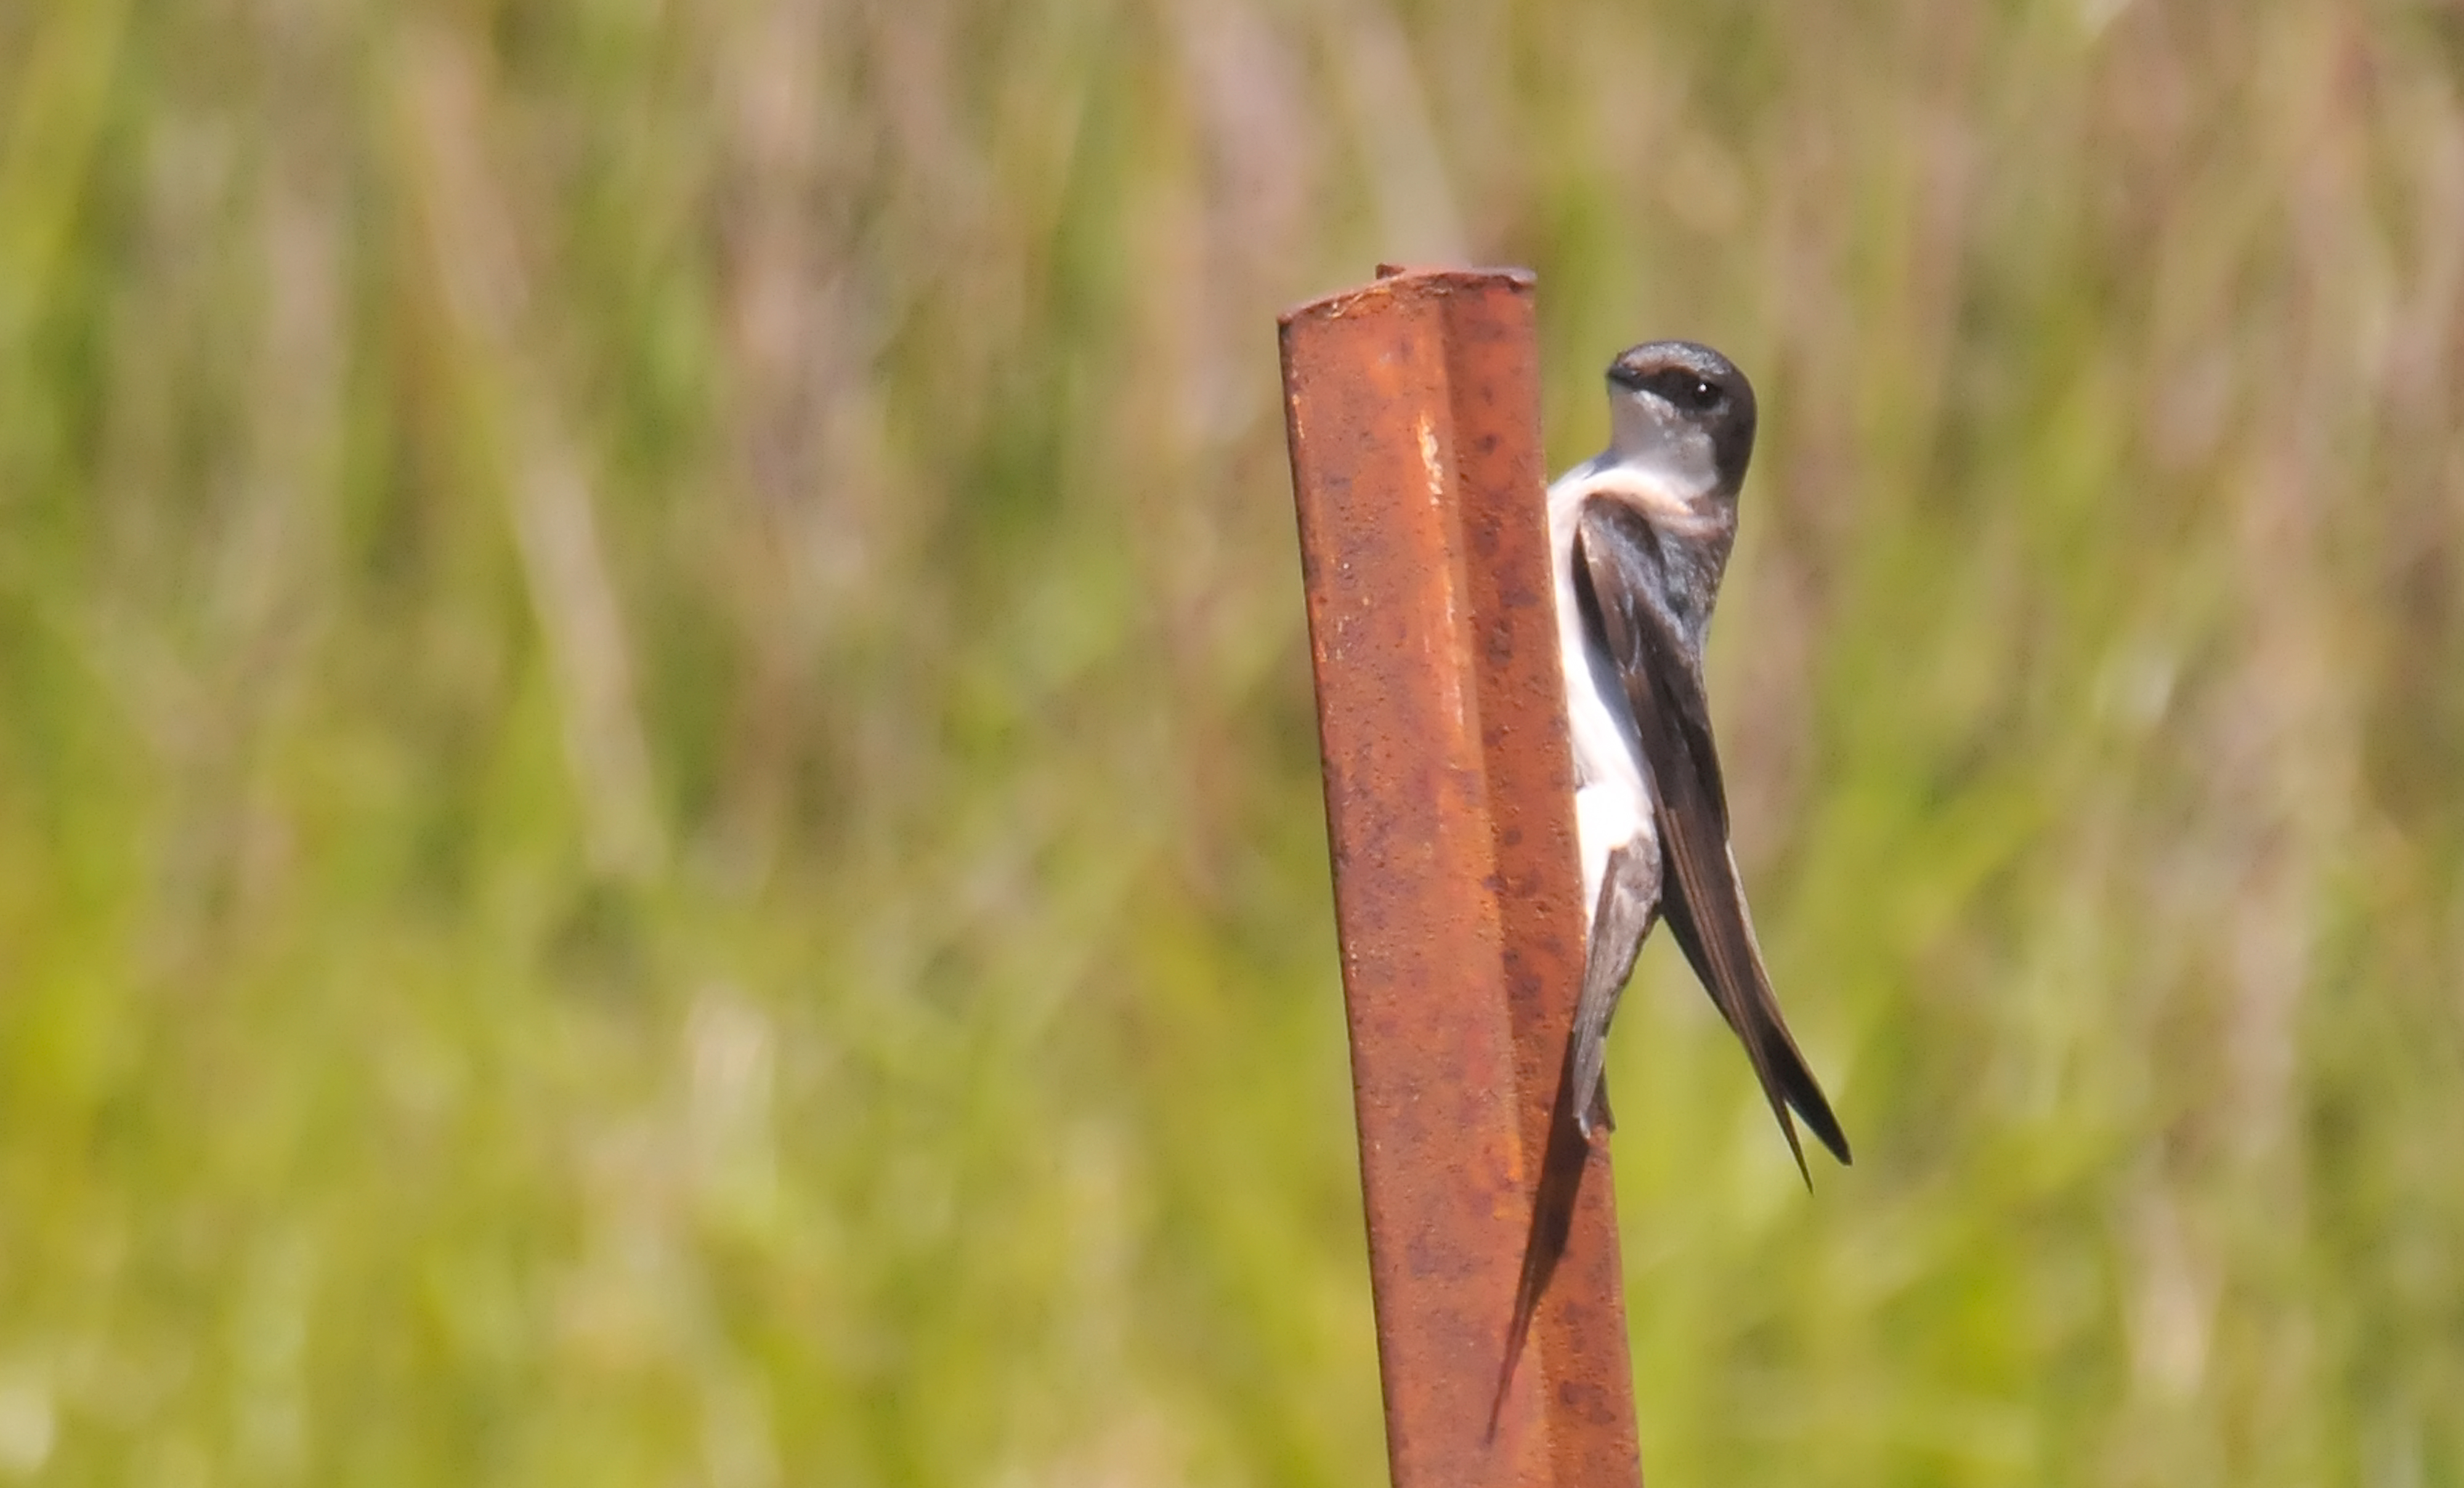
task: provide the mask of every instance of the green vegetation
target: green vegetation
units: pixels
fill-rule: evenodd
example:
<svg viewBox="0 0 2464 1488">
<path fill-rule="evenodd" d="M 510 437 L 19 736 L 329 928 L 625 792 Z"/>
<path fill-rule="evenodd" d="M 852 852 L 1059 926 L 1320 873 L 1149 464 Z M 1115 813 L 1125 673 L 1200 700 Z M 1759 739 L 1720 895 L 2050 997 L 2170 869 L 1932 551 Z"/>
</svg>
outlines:
<svg viewBox="0 0 2464 1488">
<path fill-rule="evenodd" d="M 1597 447 L 1606 357 L 1651 334 L 1713 339 L 1756 376 L 1769 420 L 1713 659 L 1744 860 L 1777 979 L 1861 1154 L 1806 1197 L 1726 1035 L 1667 948 L 1651 951 L 1611 1052 L 1645 1467 L 1656 1484 L 2464 1485 L 2464 30 L 2450 8 L 2382 3 L 1416 4 L 510 0 L 341 5 L 40 0 L 0 7 L 0 1481 L 165 1484 L 1368 1484 L 1383 1462 L 1272 316 L 1388 258 L 1528 262 L 1541 273 L 1552 466 Z"/>
</svg>

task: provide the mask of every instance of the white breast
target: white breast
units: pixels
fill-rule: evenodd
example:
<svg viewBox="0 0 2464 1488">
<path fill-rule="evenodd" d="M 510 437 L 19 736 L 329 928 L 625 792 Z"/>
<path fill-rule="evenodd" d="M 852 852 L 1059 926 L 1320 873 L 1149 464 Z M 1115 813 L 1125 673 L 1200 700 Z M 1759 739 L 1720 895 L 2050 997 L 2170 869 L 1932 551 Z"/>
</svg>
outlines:
<svg viewBox="0 0 2464 1488">
<path fill-rule="evenodd" d="M 1565 677 L 1577 795 L 1575 804 L 1582 870 L 1585 921 L 1588 935 L 1610 852 L 1635 842 L 1657 851 L 1652 791 L 1623 691 L 1607 658 L 1591 651 L 1584 635 L 1573 581 L 1574 536 L 1584 502 L 1607 484 L 1625 487 L 1637 481 L 1635 470 L 1593 461 L 1569 471 L 1549 488 L 1548 506 L 1561 663 Z"/>
</svg>

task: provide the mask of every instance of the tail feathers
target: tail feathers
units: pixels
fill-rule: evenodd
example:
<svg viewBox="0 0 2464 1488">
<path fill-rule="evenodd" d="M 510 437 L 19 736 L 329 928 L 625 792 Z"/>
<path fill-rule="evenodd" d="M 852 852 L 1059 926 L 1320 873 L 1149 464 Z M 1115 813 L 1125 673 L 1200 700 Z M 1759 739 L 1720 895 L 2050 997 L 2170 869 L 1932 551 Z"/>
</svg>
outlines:
<svg viewBox="0 0 2464 1488">
<path fill-rule="evenodd" d="M 1587 1140 L 1599 1127 L 1610 1127 L 1604 1082 L 1605 1039 L 1618 1001 L 1660 910 L 1660 857 L 1655 843 L 1626 842 L 1609 852 L 1589 943 L 1583 984 L 1569 1037 L 1570 1096 L 1578 1129 Z"/>
<path fill-rule="evenodd" d="M 1492 1439 L 1539 1302 L 1569 1241 L 1575 1205 L 1595 1130 L 1614 1128 L 1604 1079 L 1605 1038 L 1620 995 L 1658 915 L 1660 860 L 1656 845 L 1647 840 L 1613 848 L 1606 863 L 1588 948 L 1585 972 L 1551 1114 L 1516 1295 L 1488 1426 Z"/>
</svg>

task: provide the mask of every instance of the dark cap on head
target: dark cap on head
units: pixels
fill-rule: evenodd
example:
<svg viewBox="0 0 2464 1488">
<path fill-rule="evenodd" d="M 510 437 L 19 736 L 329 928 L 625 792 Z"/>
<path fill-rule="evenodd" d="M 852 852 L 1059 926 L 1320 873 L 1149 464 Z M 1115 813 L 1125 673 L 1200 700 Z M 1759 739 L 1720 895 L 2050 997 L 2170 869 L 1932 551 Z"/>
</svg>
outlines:
<svg viewBox="0 0 2464 1488">
<path fill-rule="evenodd" d="M 1631 347 L 1613 361 L 1606 376 L 1617 387 L 1652 394 L 1664 401 L 1679 417 L 1702 429 L 1709 438 L 1722 485 L 1732 493 L 1741 483 L 1752 451 L 1758 408 L 1749 380 L 1730 361 L 1715 350 L 1696 342 L 1662 339 Z"/>
</svg>

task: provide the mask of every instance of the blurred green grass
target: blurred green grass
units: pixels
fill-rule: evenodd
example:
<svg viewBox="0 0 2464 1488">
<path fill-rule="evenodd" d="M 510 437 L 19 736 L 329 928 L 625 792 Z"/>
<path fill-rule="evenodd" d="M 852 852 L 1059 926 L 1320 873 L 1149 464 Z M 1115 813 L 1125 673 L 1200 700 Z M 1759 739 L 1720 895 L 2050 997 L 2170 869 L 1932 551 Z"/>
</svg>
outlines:
<svg viewBox="0 0 2464 1488">
<path fill-rule="evenodd" d="M 1360 1483 L 1383 1465 L 1271 316 L 1387 258 L 1529 262 L 1541 273 L 1552 466 L 1597 446 L 1604 360 L 1644 335 L 1712 339 L 1756 375 L 1769 418 L 1713 663 L 1747 868 L 1779 982 L 1861 1158 L 1805 1198 L 1724 1034 L 1663 950 L 1614 1040 L 1618 1171 L 1646 1468 L 1654 1482 L 2464 1484 L 2464 25 L 2430 4 L 1413 5 L 555 0 L 340 6 L 56 0 L 0 11 L 0 1476 L 48 1482 Z"/>
</svg>

